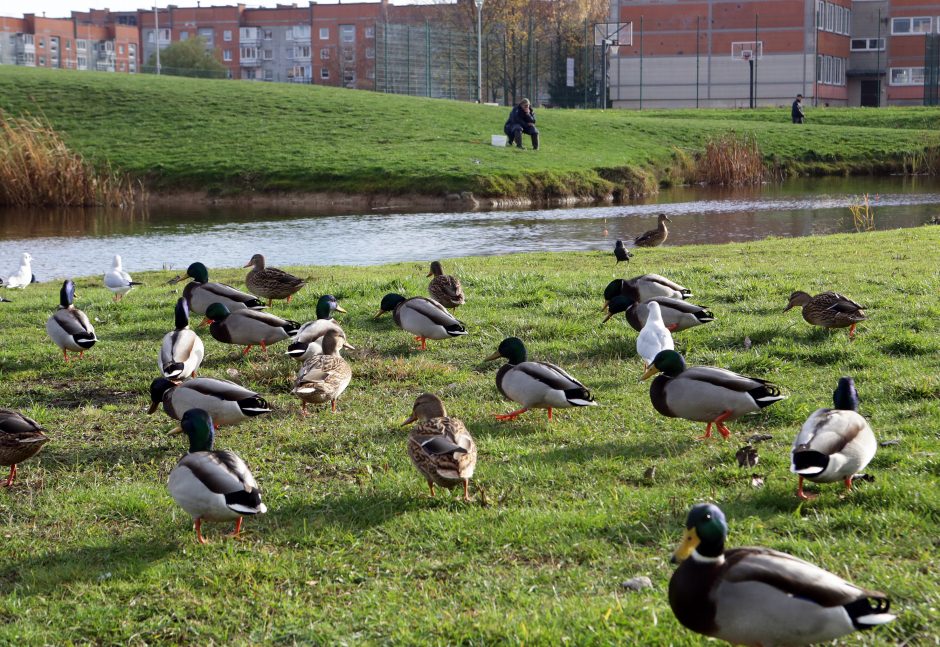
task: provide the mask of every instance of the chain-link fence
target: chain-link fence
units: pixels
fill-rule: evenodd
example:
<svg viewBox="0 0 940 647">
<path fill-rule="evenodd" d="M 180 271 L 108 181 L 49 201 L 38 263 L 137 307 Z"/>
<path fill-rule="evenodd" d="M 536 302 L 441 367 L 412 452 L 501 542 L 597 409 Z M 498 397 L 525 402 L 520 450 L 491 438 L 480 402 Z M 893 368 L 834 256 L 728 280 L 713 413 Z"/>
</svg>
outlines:
<svg viewBox="0 0 940 647">
<path fill-rule="evenodd" d="M 924 97 L 924 105 L 936 105 L 940 104 L 940 35 L 936 34 L 926 35 L 925 52 Z"/>
<path fill-rule="evenodd" d="M 477 99 L 477 41 L 475 35 L 441 28 L 427 23 L 423 26 L 378 23 L 375 28 L 376 40 L 375 89 L 380 92 L 472 101 Z"/>
</svg>

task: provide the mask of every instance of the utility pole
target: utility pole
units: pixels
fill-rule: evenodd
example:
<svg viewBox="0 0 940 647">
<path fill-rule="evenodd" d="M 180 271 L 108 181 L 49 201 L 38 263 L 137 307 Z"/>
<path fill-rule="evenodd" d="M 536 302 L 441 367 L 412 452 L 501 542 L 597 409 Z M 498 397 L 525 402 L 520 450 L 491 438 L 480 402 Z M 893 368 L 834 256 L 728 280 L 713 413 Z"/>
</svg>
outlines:
<svg viewBox="0 0 940 647">
<path fill-rule="evenodd" d="M 161 71 L 160 54 L 160 41 L 159 18 L 158 10 L 157 6 L 154 6 L 155 28 L 156 59 L 156 74 L 160 75 Z"/>
</svg>

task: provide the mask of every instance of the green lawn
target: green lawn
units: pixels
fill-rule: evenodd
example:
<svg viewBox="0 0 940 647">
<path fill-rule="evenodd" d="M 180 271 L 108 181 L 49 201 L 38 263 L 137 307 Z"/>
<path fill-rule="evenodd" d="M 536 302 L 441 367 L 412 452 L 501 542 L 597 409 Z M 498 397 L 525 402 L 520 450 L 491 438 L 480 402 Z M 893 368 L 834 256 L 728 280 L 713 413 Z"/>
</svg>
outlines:
<svg viewBox="0 0 940 647">
<path fill-rule="evenodd" d="M 198 189 L 218 193 L 279 190 L 442 194 L 467 190 L 484 196 L 597 196 L 618 191 L 655 190 L 656 183 L 676 181 L 676 150 L 695 155 L 711 137 L 731 130 L 754 133 L 766 158 L 793 173 L 885 173 L 901 170 L 909 156 L 939 142 L 937 109 L 813 109 L 806 127 L 793 127 L 785 110 L 714 110 L 663 112 L 539 110 L 537 114 L 544 147 L 538 153 L 490 147 L 490 135 L 500 134 L 509 109 L 315 86 L 217 81 L 166 77 L 97 74 L 0 66 L 0 108 L 11 113 L 43 113 L 77 151 L 140 177 L 154 190 Z"/>
<path fill-rule="evenodd" d="M 539 254 L 450 260 L 444 269 L 462 278 L 469 302 L 459 311 L 471 334 L 465 338 L 431 343 L 424 353 L 387 318 L 371 319 L 384 292 L 426 293 L 426 264 L 406 263 L 375 268 L 323 267 L 293 268 L 312 281 L 292 304 L 274 310 L 297 321 L 312 317 L 316 296 L 329 291 L 350 313 L 339 316 L 356 350 L 349 355 L 354 377 L 335 415 L 323 408 L 304 420 L 290 391 L 294 365 L 276 344 L 267 360 L 253 350 L 249 360 L 202 332 L 208 351 L 202 374 L 237 380 L 269 397 L 274 413 L 219 432 L 218 447 L 235 449 L 252 467 L 270 512 L 248 520 L 242 541 L 219 539 L 227 527 L 209 525 L 209 546 L 196 545 L 189 518 L 169 498 L 165 479 L 186 446 L 164 414 L 145 415 L 161 336 L 170 329 L 179 286 L 167 286 L 168 271 L 134 275 L 146 284 L 115 305 L 97 276 L 78 280 L 78 305 L 94 319 L 101 341 L 82 360 L 65 365 L 42 327 L 57 303 L 58 284 L 42 284 L 3 294 L 15 302 L 0 304 L 0 405 L 23 410 L 46 426 L 52 440 L 38 457 L 23 464 L 15 487 L 0 493 L 0 644 L 64 644 L 545 644 L 699 645 L 705 642 L 676 623 L 666 600 L 671 555 L 691 503 L 714 499 L 728 514 L 731 545 L 764 545 L 793 553 L 892 596 L 899 620 L 850 640 L 852 645 L 935 644 L 940 638 L 936 560 L 940 530 L 940 312 L 939 227 L 912 230 L 641 250 L 627 268 L 602 252 Z M 710 306 L 718 320 L 676 336 L 690 364 L 711 364 L 774 380 L 790 398 L 731 425 L 731 440 L 698 441 L 704 425 L 660 416 L 652 408 L 634 349 L 635 334 L 621 317 L 601 326 L 601 290 L 614 277 L 660 272 L 694 290 L 694 302 Z M 831 403 L 831 393 L 841 375 L 854 375 L 866 414 L 879 439 L 899 442 L 880 449 L 867 471 L 875 476 L 845 497 L 839 485 L 821 486 L 822 497 L 801 505 L 789 467 L 789 444 L 810 412 Z M 404 421 L 418 393 L 434 390 L 473 433 L 480 450 L 472 504 L 461 503 L 456 492 L 432 498 L 406 455 Z M 591 387 L 601 407 L 558 411 L 552 424 L 536 411 L 506 424 L 492 417 L 513 408 L 494 388 L 498 362 L 483 363 L 505 335 L 524 338 L 533 358 L 557 362 Z M 836 289 L 870 308 L 856 340 L 805 325 L 797 311 L 783 313 L 790 291 Z M 739 469 L 733 454 L 753 433 L 771 434 L 754 469 Z M 655 587 L 635 594 L 621 589 L 621 582 L 638 574 L 650 576 Z M 212 270 L 213 279 L 242 285 L 246 270 Z"/>
</svg>

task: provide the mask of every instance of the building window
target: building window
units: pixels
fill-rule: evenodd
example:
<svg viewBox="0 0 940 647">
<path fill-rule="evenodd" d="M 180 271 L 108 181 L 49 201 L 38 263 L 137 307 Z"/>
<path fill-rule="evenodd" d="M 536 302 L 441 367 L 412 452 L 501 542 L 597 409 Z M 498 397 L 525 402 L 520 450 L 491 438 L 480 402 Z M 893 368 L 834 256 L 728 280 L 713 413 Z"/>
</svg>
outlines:
<svg viewBox="0 0 940 647">
<path fill-rule="evenodd" d="M 124 46 L 122 45 L 118 45 L 118 53 L 119 55 L 123 55 L 124 53 Z"/>
<path fill-rule="evenodd" d="M 250 46 L 246 47 L 240 47 L 240 58 L 243 60 L 254 60 L 258 59 L 259 55 L 259 50 L 257 47 Z"/>
<path fill-rule="evenodd" d="M 375 80 L 375 70 L 370 68 L 367 72 L 367 78 L 371 80 Z"/>
<path fill-rule="evenodd" d="M 136 49 L 136 45 L 135 43 L 131 43 L 129 44 L 128 45 L 128 55 L 130 59 L 135 59 L 137 50 Z"/>
<path fill-rule="evenodd" d="M 273 30 L 263 30 L 263 39 L 266 40 L 272 40 L 273 38 Z M 266 79 L 269 80 L 271 79 Z"/>
<path fill-rule="evenodd" d="M 87 57 L 83 56 L 78 56 L 77 59 L 77 64 L 79 69 L 86 69 L 87 67 Z"/>
<path fill-rule="evenodd" d="M 76 40 L 76 49 L 79 51 L 86 51 L 87 49 L 87 40 L 83 39 L 80 39 Z"/>
<path fill-rule="evenodd" d="M 371 39 L 375 37 L 375 28 L 373 27 L 365 27 L 364 30 L 364 37 L 367 39 Z"/>
<path fill-rule="evenodd" d="M 320 59 L 323 60 L 329 60 L 330 58 L 330 52 L 329 48 L 321 48 L 320 53 Z"/>
<path fill-rule="evenodd" d="M 890 68 L 890 85 L 895 86 L 920 86 L 924 85 L 925 67 L 907 67 L 905 68 Z"/>
<path fill-rule="evenodd" d="M 343 74 L 344 80 L 344 84 L 354 84 L 356 80 L 355 70 L 351 69 L 345 69 Z"/>
<path fill-rule="evenodd" d="M 198 36 L 204 39 L 206 43 L 207 48 L 211 48 L 214 42 L 214 30 L 211 28 L 199 28 L 197 31 Z"/>
<path fill-rule="evenodd" d="M 932 29 L 932 17 L 905 17 L 903 18 L 893 18 L 891 25 L 891 35 L 902 35 L 925 34 L 930 33 Z"/>
<path fill-rule="evenodd" d="M 159 29 L 159 38 L 161 43 L 166 43 L 170 42 L 171 38 L 171 30 L 167 28 L 168 29 Z"/>
<path fill-rule="evenodd" d="M 351 43 L 355 42 L 355 25 L 340 25 L 340 32 L 341 42 L 346 43 Z"/>
<path fill-rule="evenodd" d="M 40 38 L 38 46 L 41 48 L 44 48 L 45 46 L 45 40 L 44 38 Z"/>
<path fill-rule="evenodd" d="M 852 39 L 850 42 L 850 47 L 852 51 L 885 51 L 885 38 L 863 38 L 861 39 Z"/>
<path fill-rule="evenodd" d="M 269 60 L 267 61 L 273 60 L 273 50 L 271 49 L 265 49 L 263 52 L 263 56 L 264 60 Z"/>
<path fill-rule="evenodd" d="M 34 43 L 34 36 L 30 34 L 25 34 L 21 37 L 23 38 L 23 43 L 26 45 L 33 45 Z"/>
<path fill-rule="evenodd" d="M 320 71 L 320 78 L 324 80 L 328 80 L 330 77 L 330 73 L 328 68 L 321 68 Z"/>
<path fill-rule="evenodd" d="M 226 42 L 231 42 L 232 40 L 232 31 L 230 30 L 224 30 L 223 33 L 223 40 Z"/>
<path fill-rule="evenodd" d="M 45 58 L 44 56 L 40 56 L 38 60 L 40 66 L 45 66 Z"/>
<path fill-rule="evenodd" d="M 365 55 L 367 59 L 374 59 L 375 57 L 375 48 L 373 47 L 367 47 L 365 51 Z"/>
<path fill-rule="evenodd" d="M 229 49 L 225 49 L 227 50 L 223 50 L 223 61 L 228 61 L 228 62 L 232 61 L 232 51 Z"/>
<path fill-rule="evenodd" d="M 319 30 L 319 39 L 322 40 L 329 40 L 329 28 L 327 27 L 321 27 Z"/>
<path fill-rule="evenodd" d="M 265 70 L 264 71 L 264 80 L 267 81 L 273 81 L 274 79 L 274 75 L 273 70 L 267 69 Z"/>
<path fill-rule="evenodd" d="M 71 50 L 71 40 L 67 39 L 66 38 L 65 45 L 65 49 L 67 50 Z"/>
<path fill-rule="evenodd" d="M 355 51 L 352 47 L 343 48 L 343 61 L 347 63 L 353 63 L 355 60 Z"/>
<path fill-rule="evenodd" d="M 244 27 L 240 29 L 240 40 L 258 40 L 260 37 L 260 32 L 259 28 L 253 27 Z"/>
</svg>

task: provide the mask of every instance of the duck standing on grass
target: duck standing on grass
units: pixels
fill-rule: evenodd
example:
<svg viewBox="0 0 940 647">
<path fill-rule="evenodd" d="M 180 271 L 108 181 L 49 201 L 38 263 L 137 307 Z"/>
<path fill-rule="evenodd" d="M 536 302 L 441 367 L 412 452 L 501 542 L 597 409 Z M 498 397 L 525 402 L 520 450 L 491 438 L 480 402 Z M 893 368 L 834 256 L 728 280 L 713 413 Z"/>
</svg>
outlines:
<svg viewBox="0 0 940 647">
<path fill-rule="evenodd" d="M 635 302 L 646 302 L 656 297 L 668 297 L 683 300 L 692 296 L 691 291 L 667 278 L 657 274 L 645 274 L 628 280 L 616 279 L 610 282 L 604 290 L 604 304 L 603 309 L 607 309 L 611 300 L 617 296 L 627 297 Z"/>
<path fill-rule="evenodd" d="M 645 232 L 634 239 L 633 244 L 636 247 L 655 247 L 664 243 L 668 236 L 668 231 L 665 225 L 666 222 L 671 222 L 664 212 L 658 215 L 658 224 L 656 229 L 650 230 Z"/>
<path fill-rule="evenodd" d="M 662 415 L 694 421 L 707 422 L 706 432 L 702 439 L 711 438 L 712 424 L 716 425 L 720 434 L 726 438 L 731 434 L 723 422 L 736 420 L 744 415 L 755 412 L 785 398 L 776 385 L 764 380 L 743 376 L 725 369 L 703 366 L 687 368 L 683 357 L 674 350 L 664 350 L 656 356 L 640 379 L 645 380 L 660 372 L 650 386 L 650 399 L 655 409 Z"/>
<path fill-rule="evenodd" d="M 22 462 L 37 454 L 45 443 L 49 440 L 41 426 L 34 420 L 10 409 L 0 408 L 0 466 L 10 466 L 10 471 L 4 487 L 11 487 L 17 473 L 17 464 Z"/>
<path fill-rule="evenodd" d="M 315 355 L 305 360 L 297 375 L 293 391 L 302 401 L 301 414 L 307 416 L 307 403 L 321 403 L 330 402 L 332 411 L 336 412 L 336 402 L 350 383 L 352 374 L 349 364 L 341 357 L 340 352 L 345 343 L 345 336 L 335 330 L 329 330 L 322 338 L 322 354 Z"/>
<path fill-rule="evenodd" d="M 249 418 L 265 414 L 271 411 L 265 399 L 256 393 L 230 381 L 203 377 L 199 377 L 180 383 L 175 383 L 165 378 L 157 378 L 151 383 L 150 390 L 151 403 L 147 414 L 153 414 L 162 403 L 164 411 L 169 417 L 178 420 L 190 409 L 203 409 L 211 415 L 217 426 L 237 424 Z"/>
<path fill-rule="evenodd" d="M 799 475 L 798 497 L 805 500 L 814 497 L 803 492 L 803 478 L 819 483 L 843 481 L 847 490 L 851 489 L 853 477 L 871 461 L 877 451 L 877 442 L 874 434 L 866 419 L 857 412 L 859 403 L 858 395 L 852 377 L 841 377 L 833 394 L 834 409 L 820 408 L 810 415 L 793 443 L 791 471 Z"/>
<path fill-rule="evenodd" d="M 674 342 L 671 334 L 664 324 L 658 303 L 651 300 L 648 304 L 648 319 L 637 337 L 636 344 L 637 353 L 644 360 L 644 371 L 650 365 L 659 352 L 674 349 Z"/>
<path fill-rule="evenodd" d="M 195 375 L 200 366 L 204 356 L 204 344 L 197 334 L 189 328 L 189 309 L 185 299 L 180 297 L 175 307 L 175 330 L 166 334 L 163 339 L 158 360 L 158 368 L 166 378 L 173 380 L 181 380 Z"/>
<path fill-rule="evenodd" d="M 187 302 L 191 311 L 204 316 L 209 306 L 215 303 L 222 303 L 232 312 L 242 309 L 260 310 L 267 307 L 258 298 L 251 294 L 245 293 L 225 284 L 208 281 L 208 270 L 205 265 L 199 262 L 194 262 L 188 267 L 185 275 L 180 275 L 172 279 L 167 283 L 175 284 L 189 277 L 193 280 L 184 287 L 183 296 Z"/>
<path fill-rule="evenodd" d="M 306 285 L 306 281 L 277 268 L 265 268 L 265 257 L 260 254 L 254 254 L 250 260 L 244 267 L 252 267 L 246 277 L 246 286 L 255 294 L 268 299 L 268 306 L 271 306 L 274 299 L 286 299 L 289 304 L 292 296 Z"/>
<path fill-rule="evenodd" d="M 589 390 L 580 382 L 561 368 L 551 363 L 527 361 L 527 350 L 521 339 L 514 337 L 508 337 L 501 342 L 496 352 L 487 357 L 485 361 L 493 361 L 502 356 L 509 361 L 499 369 L 496 375 L 496 386 L 507 399 L 522 404 L 521 408 L 506 414 L 495 415 L 497 420 L 512 420 L 532 408 L 547 409 L 548 420 L 551 422 L 554 408 L 565 408 L 597 405 Z"/>
<path fill-rule="evenodd" d="M 120 255 L 114 255 L 112 269 L 104 274 L 104 286 L 113 293 L 113 300 L 116 302 L 121 300 L 134 286 L 143 285 L 142 283 L 133 281 L 131 276 L 122 268 L 122 260 Z"/>
<path fill-rule="evenodd" d="M 243 309 L 232 312 L 222 303 L 214 303 L 206 310 L 206 317 L 211 322 L 210 333 L 214 339 L 223 343 L 246 346 L 242 355 L 247 355 L 253 345 L 259 345 L 267 354 L 267 345 L 276 342 L 294 337 L 301 326 L 298 322 L 283 319 L 273 314 L 254 310 Z"/>
<path fill-rule="evenodd" d="M 84 351 L 91 348 L 98 341 L 94 328 L 86 314 L 73 305 L 75 294 L 75 286 L 73 280 L 66 280 L 60 290 L 60 304 L 57 310 L 46 322 L 46 330 L 49 337 L 62 349 L 65 362 L 69 361 L 68 350 L 79 352 L 79 358 L 83 357 Z"/>
<path fill-rule="evenodd" d="M 802 316 L 807 323 L 826 328 L 843 328 L 848 327 L 850 340 L 854 339 L 856 324 L 867 319 L 866 315 L 863 311 L 864 307 L 842 295 L 832 291 L 827 291 L 812 297 L 808 293 L 801 291 L 795 291 L 791 295 L 787 306 L 784 312 L 796 306 L 802 306 Z"/>
<path fill-rule="evenodd" d="M 658 303 L 664 326 L 671 332 L 677 332 L 713 321 L 714 317 L 708 309 L 685 301 L 668 297 L 655 297 L 644 303 L 636 302 L 626 296 L 616 296 L 608 303 L 608 313 L 603 322 L 603 324 L 620 312 L 624 312 L 627 321 L 634 330 L 641 331 L 646 323 L 649 315 L 649 304 L 653 302 Z"/>
<path fill-rule="evenodd" d="M 465 296 L 460 281 L 456 278 L 450 275 L 445 275 L 440 261 L 433 261 L 430 266 L 430 270 L 427 276 L 434 277 L 429 284 L 428 288 L 430 296 L 446 308 L 454 310 L 458 307 L 465 304 Z"/>
<path fill-rule="evenodd" d="M 633 255 L 624 245 L 623 240 L 616 240 L 615 244 L 614 253 L 616 260 L 616 265 L 624 261 L 629 262 Z"/>
<path fill-rule="evenodd" d="M 386 312 L 392 312 L 395 323 L 402 329 L 415 335 L 415 340 L 421 343 L 421 350 L 426 350 L 427 339 L 440 340 L 468 334 L 463 323 L 455 318 L 439 303 L 432 299 L 421 297 L 406 298 L 398 294 L 391 293 L 382 298 L 379 311 L 374 318 L 378 318 Z"/>
<path fill-rule="evenodd" d="M 208 543 L 201 533 L 202 521 L 221 522 L 236 520 L 232 537 L 239 537 L 244 515 L 264 514 L 267 509 L 261 498 L 261 492 L 256 481 L 244 461 L 231 450 L 213 450 L 214 430 L 212 418 L 206 411 L 199 409 L 190 409 L 183 414 L 180 426 L 170 433 L 186 433 L 189 439 L 189 452 L 181 458 L 169 475 L 168 488 L 172 497 L 193 519 L 197 540 L 201 544 Z"/>
<path fill-rule="evenodd" d="M 408 453 L 413 463 L 427 481 L 431 496 L 435 495 L 434 485 L 450 489 L 463 484 L 464 501 L 469 501 L 469 482 L 475 471 L 477 452 L 475 443 L 465 426 L 459 419 L 448 416 L 443 403 L 437 395 L 424 393 L 416 398 L 411 416 L 403 422 L 402 426 L 418 422 L 410 431 L 408 439 Z"/>
<path fill-rule="evenodd" d="M 6 279 L 5 283 L 5 287 L 10 288 L 18 288 L 22 289 L 35 282 L 35 278 L 31 269 L 32 256 L 28 253 L 24 252 L 21 257 L 21 261 L 17 270 Z"/>
<path fill-rule="evenodd" d="M 885 594 L 860 588 L 828 571 L 788 554 L 761 547 L 747 547 L 725 550 L 727 526 L 724 514 L 716 505 L 702 503 L 693 506 L 688 515 L 682 542 L 673 555 L 673 561 L 679 563 L 669 582 L 669 603 L 678 621 L 690 630 L 737 645 L 806 645 L 830 641 L 858 630 L 866 630 L 896 619 L 890 612 L 890 601 Z"/>
<path fill-rule="evenodd" d="M 316 308 L 316 320 L 304 323 L 299 329 L 293 340 L 289 345 L 286 354 L 298 360 L 303 361 L 315 355 L 322 354 L 322 338 L 330 329 L 340 333 L 345 341 L 346 335 L 342 328 L 332 316 L 333 312 L 347 313 L 344 309 L 338 305 L 336 298 L 332 295 L 323 295 L 318 300 Z M 352 348 L 347 343 L 346 347 Z"/>
</svg>

